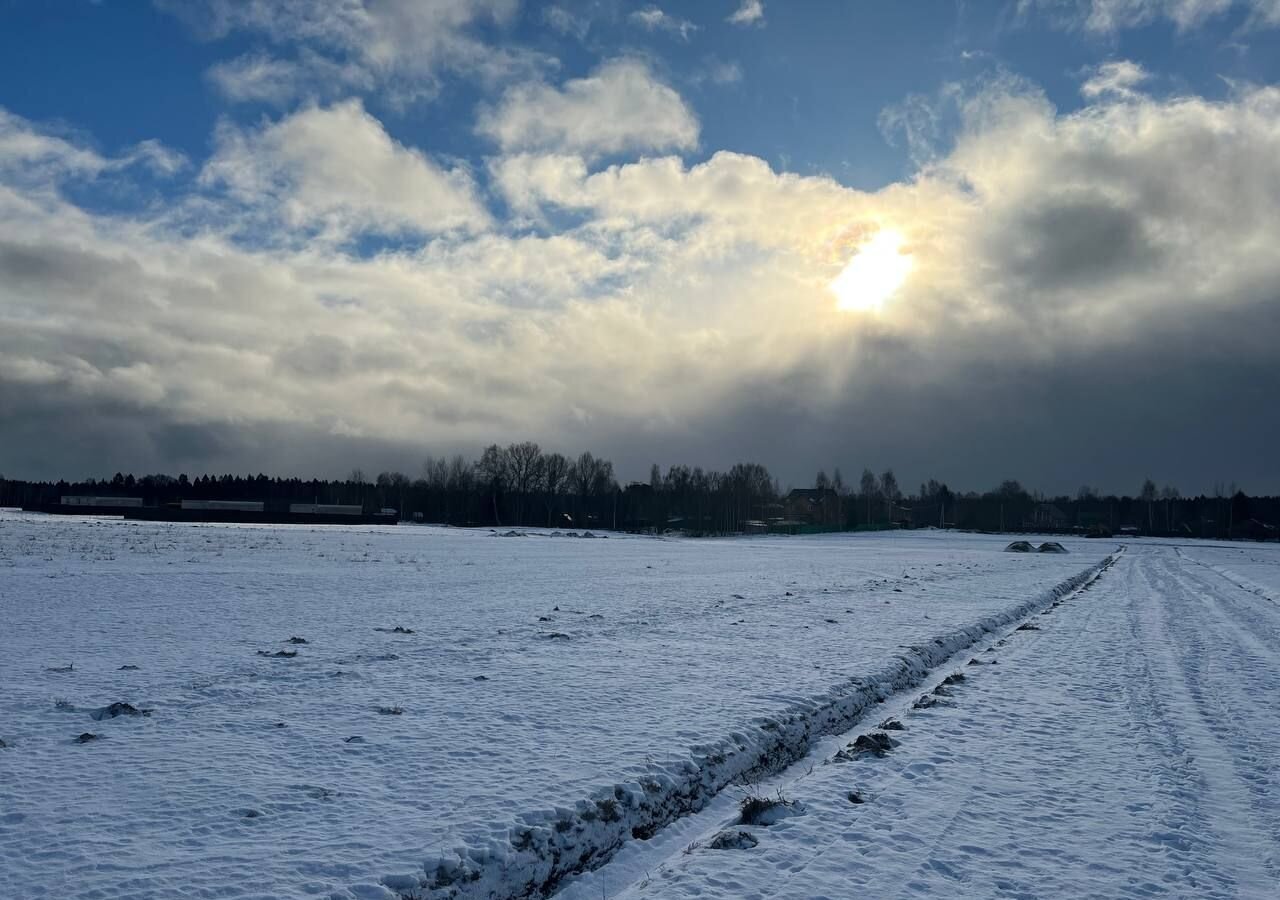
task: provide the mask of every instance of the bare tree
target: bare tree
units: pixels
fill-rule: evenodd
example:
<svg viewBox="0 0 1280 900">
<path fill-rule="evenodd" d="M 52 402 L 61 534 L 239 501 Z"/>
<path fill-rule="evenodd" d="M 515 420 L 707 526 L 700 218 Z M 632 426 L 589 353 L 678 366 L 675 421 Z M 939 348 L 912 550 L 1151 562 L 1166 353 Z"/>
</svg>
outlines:
<svg viewBox="0 0 1280 900">
<path fill-rule="evenodd" d="M 1167 484 L 1161 491 L 1161 496 L 1165 501 L 1166 523 L 1166 532 L 1172 532 L 1174 529 L 1174 502 L 1180 498 L 1180 492 L 1176 487 Z"/>
<path fill-rule="evenodd" d="M 865 501 L 867 516 L 867 524 L 870 524 L 872 519 L 872 503 L 878 492 L 879 487 L 875 474 L 868 468 L 865 467 L 860 479 L 860 489 Z"/>
<path fill-rule="evenodd" d="M 456 454 L 449 462 L 447 477 L 448 488 L 452 491 L 468 491 L 473 488 L 475 481 L 475 465 L 460 454 Z"/>
<path fill-rule="evenodd" d="M 537 443 L 527 441 L 516 444 L 511 444 L 505 451 L 506 462 L 511 486 L 516 493 L 517 509 L 517 524 L 524 524 L 523 517 L 524 501 L 539 478 L 542 453 Z"/>
<path fill-rule="evenodd" d="M 497 500 L 498 494 L 505 490 L 509 482 L 509 474 L 506 455 L 498 445 L 492 444 L 485 448 L 476 467 L 478 476 L 487 488 L 490 494 L 495 523 L 501 524 Z"/>
<path fill-rule="evenodd" d="M 1144 482 L 1141 490 L 1140 497 L 1147 507 L 1148 517 L 1148 534 L 1153 530 L 1153 511 L 1154 503 L 1157 497 L 1157 487 L 1154 481 L 1148 477 Z"/>
<path fill-rule="evenodd" d="M 889 524 L 892 523 L 892 513 L 895 502 L 899 500 L 901 493 L 896 477 L 892 469 L 887 469 L 880 477 L 880 489 L 885 498 Z"/>
<path fill-rule="evenodd" d="M 577 493 L 581 496 L 598 496 L 610 492 L 614 486 L 613 466 L 610 461 L 594 457 L 590 452 L 583 452 L 574 465 L 572 479 Z"/>
<path fill-rule="evenodd" d="M 569 475 L 572 465 L 566 457 L 559 453 L 544 454 L 541 467 L 542 487 L 547 514 L 547 523 L 549 528 L 552 524 L 552 517 L 555 505 L 560 495 L 568 483 Z"/>
</svg>

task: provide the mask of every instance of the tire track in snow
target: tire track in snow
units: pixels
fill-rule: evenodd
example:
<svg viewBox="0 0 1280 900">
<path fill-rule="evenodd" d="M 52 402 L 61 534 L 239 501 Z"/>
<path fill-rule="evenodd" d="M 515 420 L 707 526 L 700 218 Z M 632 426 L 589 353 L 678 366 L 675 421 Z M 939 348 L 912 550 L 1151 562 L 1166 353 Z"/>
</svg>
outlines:
<svg viewBox="0 0 1280 900">
<path fill-rule="evenodd" d="M 1133 593 L 1136 632 L 1150 652 L 1153 663 L 1162 673 L 1159 682 L 1166 690 L 1162 718 L 1174 728 L 1185 747 L 1184 777 L 1195 777 L 1204 788 L 1199 813 L 1212 823 L 1223 850 L 1238 854 L 1242 886 L 1260 890 L 1280 886 L 1280 872 L 1273 852 L 1280 840 L 1280 823 L 1275 816 L 1276 777 L 1267 749 L 1255 750 L 1258 735 L 1269 735 L 1268 746 L 1280 732 L 1280 722 L 1259 705 L 1256 698 L 1274 696 L 1280 671 L 1275 665 L 1275 654 L 1258 666 L 1256 653 L 1263 646 L 1224 613 L 1214 593 L 1193 585 L 1184 565 L 1169 553 L 1154 551 L 1144 555 L 1137 572 L 1150 589 Z M 1250 726 L 1241 727 L 1247 715 Z M 1241 744 L 1250 752 L 1240 753 Z"/>
<path fill-rule="evenodd" d="M 647 837 L 676 819 L 700 810 L 724 788 L 775 773 L 804 757 L 819 737 L 847 732 L 864 714 L 893 693 L 924 683 L 935 668 L 993 632 L 1023 620 L 1096 579 L 1116 558 L 1114 553 L 1067 580 L 1010 609 L 897 654 L 894 661 L 823 696 L 797 703 L 789 713 L 760 719 L 716 745 L 700 748 L 694 757 L 664 766 L 654 766 L 649 775 L 577 802 L 574 807 L 529 814 L 509 831 L 509 844 L 491 840 L 483 845 L 462 846 L 425 867 L 426 873 L 384 876 L 382 884 L 406 898 L 429 900 L 481 897 L 491 900 L 551 895 L 566 877 L 602 867 L 631 839 Z"/>
<path fill-rule="evenodd" d="M 1089 577 L 1069 591 L 995 630 L 984 640 L 957 651 L 956 656 L 967 657 L 984 651 L 975 644 L 988 644 L 987 651 L 1015 640 L 1024 654 L 1046 637 L 1044 631 L 1021 631 L 1018 627 L 1038 617 L 1048 616 L 1054 609 L 1096 587 L 1106 572 L 1123 555 L 1123 546 L 1095 567 Z M 934 770 L 957 764 L 952 755 L 935 749 L 926 760 L 913 762 L 886 774 L 884 782 L 865 794 L 865 803 L 874 805 L 882 801 L 892 803 L 895 793 L 919 790 L 911 783 Z M 914 710 L 913 703 L 923 688 L 926 694 L 944 679 L 943 672 L 951 670 L 961 660 L 950 659 L 934 668 L 926 681 L 903 690 L 877 713 L 877 718 L 896 718 L 909 721 L 913 718 L 932 715 L 931 710 Z M 841 850 L 841 838 L 836 836 L 814 847 L 806 847 L 793 855 L 797 858 L 786 866 L 790 877 L 800 877 L 812 866 L 821 864 L 827 854 Z M 950 802 L 948 815 L 931 824 L 932 842 L 935 846 L 957 828 L 963 817 L 967 800 L 981 790 L 975 786 L 963 797 Z M 798 787 L 813 773 L 814 766 L 809 764 L 812 755 L 791 766 L 795 774 L 781 773 L 770 782 L 771 788 L 781 782 L 789 782 Z M 731 827 L 738 821 L 733 814 L 720 818 L 694 845 L 706 843 L 712 833 Z M 892 885 L 872 883 L 867 885 L 867 894 L 890 893 Z M 837 745 L 846 741 L 854 733 L 852 729 L 841 734 L 836 741 Z M 644 888 L 651 880 L 645 865 L 645 878 L 636 887 Z M 926 840 L 916 834 L 910 836 L 913 846 Z M 576 897 L 585 896 L 580 885 L 570 892 Z M 963 671 L 974 675 L 975 669 L 966 667 Z M 859 727 L 866 728 L 866 723 L 856 722 Z M 807 764 L 808 772 L 800 772 Z M 689 853 L 687 849 L 675 857 Z M 1002 654 L 1014 649 L 1009 646 Z M 699 834 L 700 830 L 686 833 Z"/>
<path fill-rule="evenodd" d="M 1061 626 L 1052 614 L 1042 621 L 1044 631 L 1021 633 L 1000 652 L 1000 669 L 965 669 L 972 680 L 957 687 L 954 707 L 937 707 L 908 714 L 902 746 L 885 760 L 866 760 L 818 769 L 791 782 L 787 794 L 812 806 L 810 815 L 758 833 L 759 846 L 727 857 L 716 851 L 674 857 L 650 880 L 634 884 L 622 897 L 756 898 L 874 896 L 1039 896 L 1273 898 L 1277 882 L 1264 861 L 1280 844 L 1267 826 L 1280 820 L 1278 807 L 1251 815 L 1247 796 L 1222 788 L 1234 776 L 1213 753 L 1222 749 L 1176 681 L 1182 645 L 1158 628 L 1180 614 L 1193 629 L 1199 620 L 1181 607 L 1194 598 L 1168 594 L 1172 556 L 1143 548 L 1132 552 L 1093 595 L 1078 595 L 1063 610 Z M 873 786 L 865 806 L 835 802 L 850 786 Z M 937 772 L 913 783 L 902 775 L 909 767 L 936 763 Z M 1220 642 L 1225 654 L 1241 648 Z"/>
</svg>

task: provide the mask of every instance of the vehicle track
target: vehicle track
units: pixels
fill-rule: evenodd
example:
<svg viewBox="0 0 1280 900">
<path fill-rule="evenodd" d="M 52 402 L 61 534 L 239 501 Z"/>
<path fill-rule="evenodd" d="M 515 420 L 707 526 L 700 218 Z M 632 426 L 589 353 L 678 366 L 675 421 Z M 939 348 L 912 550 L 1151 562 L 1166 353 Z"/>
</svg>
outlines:
<svg viewBox="0 0 1280 900">
<path fill-rule="evenodd" d="M 903 711 L 899 745 L 884 759 L 865 758 L 796 772 L 785 785 L 787 796 L 809 806 L 808 814 L 756 832 L 757 847 L 723 852 L 691 847 L 615 897 L 794 898 L 822 896 L 1115 897 L 1271 898 L 1280 895 L 1280 796 L 1273 749 L 1280 736 L 1280 713 L 1274 698 L 1280 675 L 1270 603 L 1159 545 L 1138 545 L 1122 556 L 1108 573 L 1029 619 L 1039 630 L 1014 629 L 975 657 L 1000 664 L 969 666 L 942 706 Z M 855 785 L 866 801 L 859 805 L 837 802 Z M 733 824 L 724 816 L 713 828 Z"/>
</svg>

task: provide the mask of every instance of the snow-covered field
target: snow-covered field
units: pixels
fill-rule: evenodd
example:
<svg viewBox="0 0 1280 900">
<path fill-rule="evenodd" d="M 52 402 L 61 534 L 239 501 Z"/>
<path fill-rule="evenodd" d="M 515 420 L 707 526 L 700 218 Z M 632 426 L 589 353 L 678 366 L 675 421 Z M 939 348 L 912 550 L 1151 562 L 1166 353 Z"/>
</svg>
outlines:
<svg viewBox="0 0 1280 900">
<path fill-rule="evenodd" d="M 211 897 L 394 896 L 389 889 L 446 895 L 552 883 L 576 860 L 592 867 L 622 844 L 642 846 L 658 824 L 703 805 L 731 778 L 769 773 L 798 757 L 822 733 L 847 727 L 864 708 L 984 632 L 1053 599 L 1052 589 L 1097 566 L 1115 544 L 1068 540 L 1069 555 L 1003 553 L 1004 538 L 936 533 L 720 540 L 495 536 L 489 532 L 430 528 L 206 526 L 0 515 L 0 772 L 0 885 L 13 897 Z M 1253 563 L 1205 555 L 1199 577 L 1223 580 L 1209 565 L 1233 566 L 1260 587 L 1277 583 L 1265 549 Z M 112 703 L 126 703 L 148 715 L 104 717 Z M 1264 648 L 1275 632 L 1248 639 Z"/>
<path fill-rule="evenodd" d="M 770 826 L 740 826 L 737 797 L 723 796 L 701 813 L 673 826 L 661 841 L 626 848 L 612 864 L 570 885 L 562 900 L 666 898 L 964 897 L 1109 898 L 1160 897 L 1274 900 L 1280 892 L 1280 608 L 1252 586 L 1277 583 L 1280 547 L 1231 547 L 1136 541 L 1095 582 L 1033 618 L 936 673 L 928 689 L 957 672 L 965 677 L 936 692 L 912 692 L 851 733 L 818 747 L 812 758 L 753 788 L 758 795 L 786 799 L 789 816 Z M 880 716 L 895 718 L 903 730 L 882 730 L 896 743 L 885 755 L 837 753 L 860 735 L 877 733 Z M 742 849 L 715 849 L 726 831 Z M 1252 576 L 1242 588 L 1236 572 Z"/>
</svg>

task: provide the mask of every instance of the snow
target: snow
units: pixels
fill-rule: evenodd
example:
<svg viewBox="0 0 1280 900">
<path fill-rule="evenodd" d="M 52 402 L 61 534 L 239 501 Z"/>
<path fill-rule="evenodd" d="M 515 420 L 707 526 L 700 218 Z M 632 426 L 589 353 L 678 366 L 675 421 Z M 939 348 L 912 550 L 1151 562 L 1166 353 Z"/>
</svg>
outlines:
<svg viewBox="0 0 1280 900">
<path fill-rule="evenodd" d="M 888 692 L 917 682 L 952 652 L 1046 604 L 1095 570 L 1115 544 L 1066 540 L 1067 554 L 1005 554 L 1005 538 L 941 533 L 709 540 L 628 537 L 588 540 L 423 527 L 204 526 L 0 513 L 0 863 L 0 879 L 16 897 L 392 897 L 398 891 L 467 896 L 559 880 L 571 860 L 550 861 L 549 850 L 583 855 L 587 867 L 682 832 L 686 819 L 653 833 L 666 819 L 699 809 L 733 778 L 762 777 L 798 758 L 823 735 L 846 728 Z M 807 812 L 763 831 L 759 854 L 778 832 L 820 819 L 806 799 Z M 1241 574 L 1266 585 L 1273 574 L 1260 562 Z M 93 717 L 116 702 L 140 713 Z"/>
<path fill-rule="evenodd" d="M 580 878 L 561 894 L 562 900 L 668 898 L 958 897 L 1131 897 L 1274 898 L 1280 895 L 1280 724 L 1280 606 L 1254 588 L 1278 583 L 1280 547 L 1232 547 L 1137 541 L 1086 589 L 1072 593 L 1028 621 L 1035 629 L 1011 628 L 937 671 L 931 683 L 960 672 L 935 705 L 916 709 L 920 690 L 904 694 L 882 707 L 904 725 L 890 753 L 838 762 L 835 754 L 858 735 L 876 733 L 877 718 L 816 748 L 814 755 L 752 789 L 761 796 L 781 796 L 806 811 L 767 827 L 741 825 L 734 799 L 724 795 L 702 812 L 676 825 L 667 839 L 629 846 L 608 866 Z M 717 835 L 743 831 L 753 839 L 732 850 L 712 850 Z"/>
</svg>

